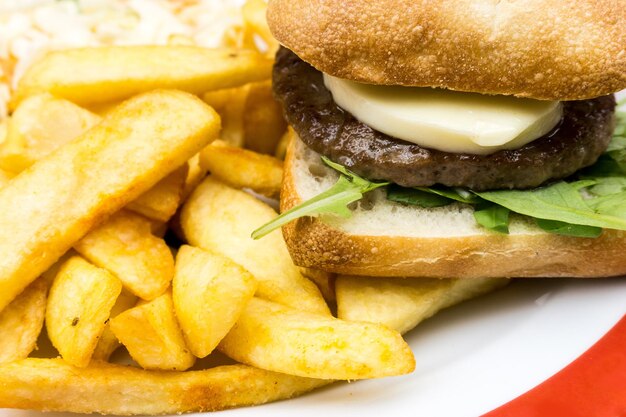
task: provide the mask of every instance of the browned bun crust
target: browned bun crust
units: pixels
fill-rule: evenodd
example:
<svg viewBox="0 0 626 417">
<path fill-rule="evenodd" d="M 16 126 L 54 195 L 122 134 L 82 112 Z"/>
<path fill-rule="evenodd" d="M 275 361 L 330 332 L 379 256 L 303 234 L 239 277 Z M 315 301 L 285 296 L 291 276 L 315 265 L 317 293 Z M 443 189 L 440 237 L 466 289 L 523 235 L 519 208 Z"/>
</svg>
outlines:
<svg viewBox="0 0 626 417">
<path fill-rule="evenodd" d="M 606 229 L 599 238 L 575 238 L 546 233 L 537 230 L 527 234 L 503 235 L 484 230 L 468 236 L 419 237 L 402 235 L 401 231 L 394 230 L 385 236 L 370 236 L 362 234 L 350 234 L 330 226 L 318 218 L 305 217 L 294 221 L 283 227 L 283 233 L 294 262 L 300 266 L 348 275 L 450 278 L 529 277 L 605 277 L 626 275 L 626 258 L 623 253 L 626 246 L 626 232 Z M 296 158 L 302 159 L 292 140 L 287 153 L 281 197 L 281 213 L 303 202 L 296 177 Z M 415 216 L 421 216 L 420 209 L 415 208 Z"/>
<path fill-rule="evenodd" d="M 366 1 L 336 0 L 270 0 L 267 17 L 272 33 L 281 43 L 318 69 L 334 76 L 375 84 L 439 87 L 454 90 L 555 100 L 581 100 L 608 94 L 626 88 L 626 6 L 619 0 L 440 0 L 388 0 Z"/>
</svg>

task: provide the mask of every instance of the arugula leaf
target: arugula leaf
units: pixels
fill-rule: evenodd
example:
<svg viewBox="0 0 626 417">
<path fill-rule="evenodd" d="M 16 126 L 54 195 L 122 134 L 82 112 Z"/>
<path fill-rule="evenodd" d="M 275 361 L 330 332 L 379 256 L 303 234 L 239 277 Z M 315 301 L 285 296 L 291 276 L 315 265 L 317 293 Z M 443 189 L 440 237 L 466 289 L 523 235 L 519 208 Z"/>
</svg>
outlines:
<svg viewBox="0 0 626 417">
<path fill-rule="evenodd" d="M 402 187 L 392 183 L 387 189 L 387 199 L 395 202 L 428 208 L 445 206 L 450 204 L 454 201 L 449 198 L 420 189 Z"/>
<path fill-rule="evenodd" d="M 311 199 L 283 213 L 269 222 L 252 232 L 252 239 L 258 239 L 277 229 L 293 220 L 305 216 L 315 216 L 321 214 L 333 214 L 345 217 L 350 217 L 352 213 L 347 206 L 352 203 L 361 199 L 364 193 L 368 192 L 380 187 L 388 185 L 390 183 L 379 183 L 371 182 L 360 177 L 340 165 L 335 163 L 322 156 L 323 161 L 332 168 L 340 172 L 339 179 L 331 188 Z"/>
<path fill-rule="evenodd" d="M 593 200 L 584 201 L 578 189 L 587 186 L 592 185 L 596 182 L 589 181 L 570 183 L 561 181 L 551 185 L 530 190 L 521 190 L 477 192 L 480 197 L 520 214 L 542 219 L 559 221 L 573 224 L 615 229 L 626 230 L 626 217 L 616 216 L 609 212 L 604 212 L 596 207 L 597 213 L 588 203 Z M 621 202 L 626 208 L 626 200 Z"/>
<path fill-rule="evenodd" d="M 602 228 L 592 226 L 576 225 L 558 221 L 542 219 L 537 218 L 535 221 L 538 227 L 550 233 L 576 237 L 597 238 L 602 232 Z"/>
<path fill-rule="evenodd" d="M 468 204 L 477 204 L 483 201 L 470 191 L 460 188 L 429 187 L 415 187 L 415 189 L 426 192 L 442 196 L 452 200 Z"/>
<path fill-rule="evenodd" d="M 509 232 L 509 218 L 510 210 L 504 207 L 494 204 L 490 204 L 485 208 L 474 210 L 474 217 L 479 225 L 499 233 L 508 234 Z"/>
</svg>

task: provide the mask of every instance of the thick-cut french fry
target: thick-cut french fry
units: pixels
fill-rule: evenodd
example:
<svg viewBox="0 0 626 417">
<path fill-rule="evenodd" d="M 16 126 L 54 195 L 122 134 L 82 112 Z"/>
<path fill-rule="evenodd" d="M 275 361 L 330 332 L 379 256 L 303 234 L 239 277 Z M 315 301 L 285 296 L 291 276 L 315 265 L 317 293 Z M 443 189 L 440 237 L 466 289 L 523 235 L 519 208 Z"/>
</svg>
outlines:
<svg viewBox="0 0 626 417">
<path fill-rule="evenodd" d="M 184 202 L 193 191 L 202 181 L 207 174 L 207 171 L 201 166 L 200 161 L 200 154 L 198 153 L 188 160 L 188 173 L 186 178 L 182 197 L 180 202 Z"/>
<path fill-rule="evenodd" d="M 293 130 L 290 126 L 286 133 L 282 136 L 277 145 L 274 155 L 279 159 L 284 159 L 286 154 L 287 148 L 291 139 L 294 134 Z"/>
<path fill-rule="evenodd" d="M 171 293 L 168 292 L 149 302 L 142 303 L 135 307 L 124 312 L 110 320 L 110 327 L 117 338 L 127 349 L 132 358 L 141 366 L 146 369 L 175 370 L 185 370 L 194 365 L 195 358 L 187 349 L 183 335 L 175 316 Z"/>
<path fill-rule="evenodd" d="M 327 379 L 350 380 L 398 375 L 409 373 L 415 368 L 415 362 L 412 352 L 399 333 L 379 324 L 360 322 L 351 322 L 301 311 L 254 297 L 244 310 L 236 324 L 218 346 L 220 350 L 235 360 L 264 369 L 300 376 Z"/>
<path fill-rule="evenodd" d="M 326 301 L 330 304 L 336 304 L 335 285 L 336 274 L 327 272 L 325 271 L 308 268 L 300 268 L 302 275 L 309 279 L 317 285 Z"/>
<path fill-rule="evenodd" d="M 0 167 L 11 172 L 18 173 L 27 168 L 35 162 L 80 135 L 99 122 L 101 118 L 69 101 L 57 98 L 49 94 L 40 94 L 23 101 L 13 114 L 8 127 L 7 140 L 0 149 Z"/>
<path fill-rule="evenodd" d="M 13 176 L 13 174 L 0 169 L 0 188 L 1 188 L 7 185 L 10 180 Z"/>
<path fill-rule="evenodd" d="M 122 209 L 103 224 L 93 229 L 74 245 L 74 249 L 91 262 L 100 267 L 109 270 L 118 277 L 129 291 L 145 300 L 150 300 L 164 293 L 169 286 L 174 274 L 174 259 L 172 254 L 164 240 L 152 234 L 152 226 L 150 221 L 139 215 Z"/>
<path fill-rule="evenodd" d="M 48 289 L 47 282 L 41 278 L 30 285 L 0 313 L 0 364 L 26 358 L 36 347 L 37 339 L 43 326 L 46 306 L 46 297 Z"/>
<path fill-rule="evenodd" d="M 202 166 L 218 179 L 235 188 L 249 188 L 268 197 L 277 197 L 280 191 L 283 173 L 283 162 L 271 156 L 258 153 L 229 145 L 222 141 L 214 141 L 211 145 L 205 148 L 200 154 L 200 161 Z"/>
<path fill-rule="evenodd" d="M 254 51 L 231 49 L 209 49 L 192 46 L 112 46 L 110 47 L 71 49 L 51 52 L 28 69 L 21 79 L 11 102 L 12 107 L 31 95 L 43 92 L 48 92 L 81 105 L 88 105 L 121 100 L 140 93 L 160 88 L 171 88 L 198 94 L 213 90 L 234 87 L 270 78 L 272 60 Z"/>
<path fill-rule="evenodd" d="M 10 122 L 10 117 L 6 117 L 8 118 L 4 118 L 0 119 L 0 147 L 2 146 L 6 139 L 8 129 L 8 125 Z"/>
<path fill-rule="evenodd" d="M 281 105 L 273 98 L 272 85 L 270 80 L 262 82 L 251 84 L 247 98 L 243 118 L 244 141 L 245 147 L 254 151 L 266 154 L 274 155 L 277 146 L 281 138 L 286 131 L 287 127 L 283 114 Z"/>
<path fill-rule="evenodd" d="M 92 361 L 96 360 L 107 361 L 111 355 L 120 345 L 120 343 L 115 335 L 110 328 L 110 324 L 107 322 L 92 356 Z M 130 292 L 123 290 L 118 297 L 110 313 L 110 318 L 113 318 L 125 311 L 133 307 L 137 302 L 138 298 Z"/>
<path fill-rule="evenodd" d="M 467 279 L 385 278 L 378 277 L 338 276 L 336 280 L 337 314 L 339 318 L 347 320 L 380 323 L 404 333 L 410 330 L 423 320 L 433 315 L 442 309 L 480 295 L 490 292 L 507 284 L 509 280 L 502 278 Z"/>
<path fill-rule="evenodd" d="M 250 273 L 226 257 L 184 244 L 179 250 L 176 259 L 176 271 L 172 285 L 175 311 L 189 349 L 195 356 L 202 358 L 210 354 L 235 323 L 246 305 L 253 296 L 258 284 Z"/>
<path fill-rule="evenodd" d="M 130 210 L 143 215 L 151 219 L 166 222 L 174 215 L 181 201 L 183 190 L 187 176 L 188 170 L 188 163 L 185 164 L 164 178 L 149 190 L 127 205 L 126 208 Z"/>
<path fill-rule="evenodd" d="M 246 193 L 232 188 L 208 176 L 196 189 L 183 206 L 180 222 L 185 236 L 190 245 L 218 252 L 232 259 L 252 273 L 259 283 L 257 294 L 261 297 L 299 309 L 321 314 L 330 315 L 329 309 L 315 284 L 303 277 L 298 268 L 293 264 L 280 231 L 273 232 L 261 240 L 253 240 L 250 235 L 253 230 L 276 216 L 275 210 Z"/>
<path fill-rule="evenodd" d="M 11 119 L 7 141 L 0 149 L 0 166 L 14 173 L 18 173 L 58 148 L 82 134 L 100 121 L 100 117 L 66 100 L 45 93 L 28 98 L 18 108 Z M 156 185 L 129 204 L 127 208 L 147 217 L 166 222 L 173 216 L 181 200 L 184 183 L 187 176 L 188 164 L 184 165 L 161 180 Z M 113 105 L 109 105 L 108 111 L 112 111 Z"/>
<path fill-rule="evenodd" d="M 118 210 L 150 188 L 162 178 L 195 154 L 215 137 L 219 130 L 219 116 L 194 96 L 174 91 L 156 91 L 136 97 L 121 105 L 98 125 L 34 165 L 28 170 L 11 180 L 0 192 L 0 289 L 0 311 L 30 283 L 50 266 L 97 223 Z"/>
<path fill-rule="evenodd" d="M 59 359 L 36 359 L 32 358 L 0 366 L 0 408 L 11 408 L 123 415 L 154 415 L 192 412 L 215 411 L 240 406 L 260 404 L 293 397 L 328 384 L 329 381 L 297 377 L 266 371 L 243 365 L 222 366 L 206 370 L 185 372 L 146 371 L 132 367 L 102 363 L 94 363 L 88 368 L 75 368 Z"/>
<path fill-rule="evenodd" d="M 61 265 L 50 290 L 46 313 L 46 329 L 51 342 L 66 362 L 79 367 L 84 367 L 88 365 L 95 348 L 108 320 L 112 308 L 122 289 L 121 282 L 107 271 L 91 264 L 79 256 L 74 256 Z"/>
<path fill-rule="evenodd" d="M 267 2 L 263 0 L 247 0 L 242 10 L 246 29 L 246 38 L 252 37 L 255 35 L 259 36 L 265 44 L 265 48 L 262 50 L 269 56 L 274 56 L 279 46 L 279 44 L 272 34 L 267 23 L 266 16 Z M 251 43 L 251 42 L 248 38 L 246 43 Z"/>
<path fill-rule="evenodd" d="M 221 118 L 222 122 L 222 129 L 220 133 L 220 138 L 232 146 L 242 147 L 244 144 L 244 116 L 246 101 L 250 86 L 245 85 L 241 87 L 218 90 L 205 93 L 202 97 L 203 100 L 217 111 Z"/>
</svg>

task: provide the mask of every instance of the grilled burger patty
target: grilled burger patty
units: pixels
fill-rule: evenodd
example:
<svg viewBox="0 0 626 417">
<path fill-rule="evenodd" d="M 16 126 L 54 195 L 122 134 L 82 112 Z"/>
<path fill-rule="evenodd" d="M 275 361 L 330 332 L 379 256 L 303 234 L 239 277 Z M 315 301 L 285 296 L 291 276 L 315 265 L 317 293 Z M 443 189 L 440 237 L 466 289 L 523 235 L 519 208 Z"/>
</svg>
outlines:
<svg viewBox="0 0 626 417">
<path fill-rule="evenodd" d="M 567 177 L 582 168 L 593 164 L 605 150 L 610 142 L 614 125 L 615 98 L 611 95 L 589 100 L 564 102 L 563 118 L 557 127 L 546 135 L 516 150 L 504 150 L 488 155 L 456 154 L 429 149 L 386 135 L 362 123 L 335 104 L 330 92 L 324 85 L 322 74 L 286 48 L 280 48 L 273 73 L 274 93 L 283 105 L 287 121 L 310 148 L 368 179 L 390 181 L 406 187 L 441 185 L 470 188 L 477 191 L 493 189 L 519 189 L 536 187 L 549 180 Z"/>
</svg>

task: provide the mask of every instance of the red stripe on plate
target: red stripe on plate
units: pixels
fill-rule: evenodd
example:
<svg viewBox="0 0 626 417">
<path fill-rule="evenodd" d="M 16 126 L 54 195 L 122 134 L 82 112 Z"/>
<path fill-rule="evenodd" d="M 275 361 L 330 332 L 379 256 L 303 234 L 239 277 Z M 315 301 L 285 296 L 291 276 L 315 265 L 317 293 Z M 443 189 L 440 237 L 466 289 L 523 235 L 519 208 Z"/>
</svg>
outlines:
<svg viewBox="0 0 626 417">
<path fill-rule="evenodd" d="M 607 334 L 572 363 L 536 387 L 506 404 L 484 415 L 484 417 L 626 417 L 626 314 Z"/>
</svg>

